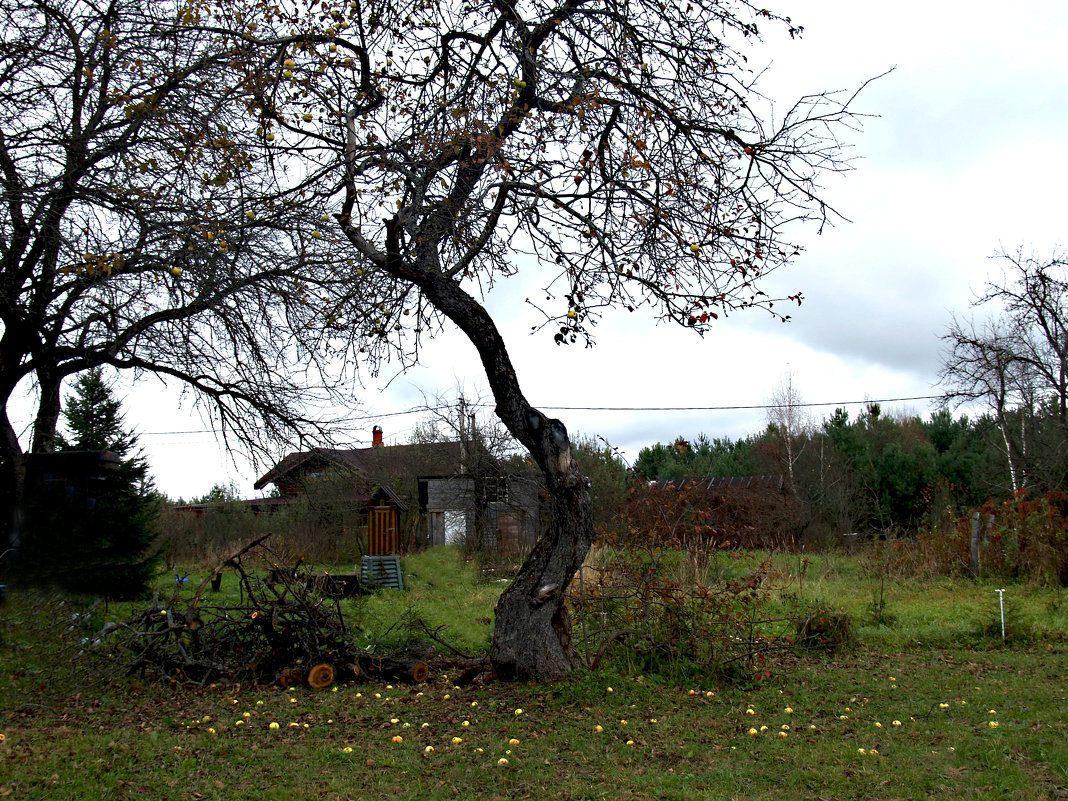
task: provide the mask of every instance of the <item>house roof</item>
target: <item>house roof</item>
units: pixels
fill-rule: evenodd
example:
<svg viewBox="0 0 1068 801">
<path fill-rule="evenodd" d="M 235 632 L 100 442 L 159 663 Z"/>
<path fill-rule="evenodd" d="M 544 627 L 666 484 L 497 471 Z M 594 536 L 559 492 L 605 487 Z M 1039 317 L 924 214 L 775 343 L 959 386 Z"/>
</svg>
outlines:
<svg viewBox="0 0 1068 801">
<path fill-rule="evenodd" d="M 462 456 L 461 442 L 442 442 L 435 443 L 344 449 L 314 448 L 308 451 L 294 452 L 285 457 L 255 483 L 254 487 L 258 490 L 271 483 L 277 483 L 289 474 L 306 465 L 320 463 L 329 464 L 371 477 L 383 475 L 434 476 L 454 475 L 461 472 Z"/>
<path fill-rule="evenodd" d="M 279 497 L 270 497 L 266 498 L 259 498 L 217 502 L 191 503 L 175 504 L 173 509 L 178 512 L 202 513 L 209 510 L 223 510 L 238 507 L 246 507 L 257 512 L 288 505 L 290 500 Z"/>
</svg>

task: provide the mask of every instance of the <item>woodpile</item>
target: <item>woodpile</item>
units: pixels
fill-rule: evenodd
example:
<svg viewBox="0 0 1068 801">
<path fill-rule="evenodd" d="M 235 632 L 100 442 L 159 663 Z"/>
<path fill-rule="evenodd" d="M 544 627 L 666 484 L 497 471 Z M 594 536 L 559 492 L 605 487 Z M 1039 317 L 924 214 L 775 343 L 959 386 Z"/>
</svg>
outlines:
<svg viewBox="0 0 1068 801">
<path fill-rule="evenodd" d="M 279 567 L 276 555 L 267 547 L 267 536 L 257 539 L 218 566 L 189 597 L 183 597 L 180 583 L 166 603 L 157 597 L 150 606 L 117 626 L 113 624 L 96 636 L 93 651 L 117 660 L 132 674 L 178 683 L 205 684 L 224 680 L 292 685 L 306 683 L 317 690 L 361 675 L 374 680 L 423 682 L 430 670 L 426 662 L 404 654 L 372 655 L 358 646 L 354 632 L 344 613 L 339 583 L 328 577 L 309 577 L 293 568 Z M 224 573 L 234 573 L 239 589 L 238 598 L 216 602 L 204 592 L 210 584 L 217 589 Z M 254 569 L 260 562 L 271 566 L 267 571 Z"/>
</svg>

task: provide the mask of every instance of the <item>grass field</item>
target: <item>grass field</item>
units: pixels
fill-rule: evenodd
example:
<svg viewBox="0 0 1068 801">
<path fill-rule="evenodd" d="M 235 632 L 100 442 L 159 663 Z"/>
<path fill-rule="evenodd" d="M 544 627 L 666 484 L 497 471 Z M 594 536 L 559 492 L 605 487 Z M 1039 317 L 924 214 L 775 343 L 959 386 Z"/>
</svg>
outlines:
<svg viewBox="0 0 1068 801">
<path fill-rule="evenodd" d="M 0 614 L 0 797 L 35 799 L 361 799 L 532 798 L 595 799 L 1055 799 L 1068 798 L 1068 642 L 1064 606 L 1066 592 L 1011 584 L 1005 593 L 1016 634 L 1004 643 L 987 625 L 998 615 L 996 585 L 904 577 L 882 585 L 882 606 L 876 605 L 880 583 L 856 556 L 813 557 L 802 569 L 796 557 L 776 557 L 778 604 L 833 606 L 856 616 L 857 645 L 837 655 L 799 655 L 781 660 L 770 678 L 744 686 L 679 686 L 647 676 L 624 675 L 617 660 L 599 672 L 581 672 L 566 681 L 542 684 L 495 684 L 459 689 L 439 670 L 423 685 L 348 684 L 321 691 L 228 685 L 176 690 L 128 679 L 95 681 L 91 668 L 66 662 L 68 651 L 50 634 L 67 612 L 16 596 Z M 488 640 L 493 600 L 502 585 L 483 582 L 450 551 L 435 551 L 406 562 L 410 592 L 381 594 L 357 605 L 369 638 L 401 629 L 415 614 L 444 627 L 450 641 L 475 650 Z"/>
</svg>

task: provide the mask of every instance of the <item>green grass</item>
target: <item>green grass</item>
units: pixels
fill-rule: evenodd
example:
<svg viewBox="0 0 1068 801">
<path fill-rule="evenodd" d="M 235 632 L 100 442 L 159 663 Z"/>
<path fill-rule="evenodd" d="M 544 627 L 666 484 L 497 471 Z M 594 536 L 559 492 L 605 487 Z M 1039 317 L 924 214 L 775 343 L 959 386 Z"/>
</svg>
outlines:
<svg viewBox="0 0 1068 801">
<path fill-rule="evenodd" d="M 547 790 L 562 798 L 682 799 L 701 798 L 772 799 L 805 797 L 866 798 L 985 798 L 1045 799 L 1068 786 L 1068 701 L 1061 671 L 1068 649 L 1058 644 L 1018 651 L 911 650 L 899 655 L 863 650 L 833 662 L 803 662 L 790 672 L 749 690 L 667 687 L 607 672 L 544 685 L 513 684 L 458 690 L 439 674 L 423 687 L 350 685 L 320 692 L 228 687 L 165 693 L 156 688 L 127 685 L 56 707 L 20 706 L 8 697 L 0 725 L 0 790 L 21 799 L 178 798 L 257 799 L 326 798 L 540 798 Z M 746 731 L 763 726 L 769 730 L 752 737 Z M 783 724 L 791 727 L 786 738 L 777 737 Z"/>
<path fill-rule="evenodd" d="M 984 647 L 1001 645 L 999 595 L 996 590 L 1004 587 L 1007 638 L 1020 641 L 1062 638 L 1068 635 L 1068 591 L 1059 587 L 1040 587 L 1024 583 L 929 576 L 895 575 L 892 568 L 884 578 L 879 575 L 886 564 L 879 555 L 868 553 L 858 555 L 818 554 L 805 557 L 805 565 L 797 555 L 775 555 L 771 561 L 777 571 L 776 587 L 778 597 L 799 609 L 828 606 L 849 613 L 855 621 L 859 641 L 885 650 L 920 646 L 958 646 L 962 644 Z"/>
<path fill-rule="evenodd" d="M 1029 636 L 1007 641 L 980 635 L 979 622 L 997 611 L 993 585 L 931 579 L 899 579 L 887 601 L 888 624 L 864 623 L 873 580 L 858 557 L 813 557 L 799 587 L 796 557 L 776 557 L 779 605 L 833 605 L 857 616 L 859 643 L 845 654 L 789 658 L 767 679 L 747 687 L 678 686 L 620 673 L 617 666 L 547 684 L 498 684 L 458 689 L 439 669 L 424 686 L 348 684 L 320 692 L 229 685 L 177 690 L 107 674 L 106 666 L 80 660 L 54 633 L 68 626 L 69 611 L 39 597 L 15 596 L 0 615 L 0 794 L 20 799 L 364 799 L 541 798 L 547 793 L 567 799 L 764 799 L 815 798 L 886 799 L 1062 798 L 1068 787 L 1068 688 L 1062 672 L 1068 658 L 1064 621 L 1065 592 L 1011 584 L 1006 595 L 1029 620 Z M 372 637 L 409 630 L 415 616 L 439 627 L 444 638 L 477 651 L 488 639 L 493 602 L 502 585 L 485 582 L 452 551 L 436 550 L 405 561 L 407 593 L 383 592 L 353 607 Z"/>
<path fill-rule="evenodd" d="M 360 605 L 360 615 L 366 628 L 386 644 L 400 642 L 409 637 L 421 637 L 422 622 L 456 650 L 466 654 L 484 653 L 488 648 L 492 634 L 493 607 L 505 584 L 481 580 L 476 565 L 463 561 L 458 550 L 450 548 L 436 548 L 404 558 L 402 564 L 406 591 L 402 593 L 384 591 L 363 600 Z"/>
</svg>

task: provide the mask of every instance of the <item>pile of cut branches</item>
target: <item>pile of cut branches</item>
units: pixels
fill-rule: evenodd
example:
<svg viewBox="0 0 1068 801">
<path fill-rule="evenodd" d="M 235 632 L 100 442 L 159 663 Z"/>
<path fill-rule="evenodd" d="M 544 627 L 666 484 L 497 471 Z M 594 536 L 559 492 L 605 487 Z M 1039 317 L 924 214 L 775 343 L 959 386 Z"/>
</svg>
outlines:
<svg viewBox="0 0 1068 801">
<path fill-rule="evenodd" d="M 222 680 L 289 685 L 305 682 L 316 689 L 363 674 L 370 678 L 422 682 L 429 671 L 427 663 L 397 655 L 375 655 L 360 648 L 332 584 L 280 566 L 278 557 L 266 544 L 269 534 L 253 541 L 218 566 L 187 599 L 179 583 L 168 602 L 161 603 L 157 595 L 150 606 L 120 624 L 110 624 L 94 637 L 95 653 L 106 653 L 126 667 L 128 673 L 169 681 L 201 685 Z M 214 578 L 216 587 L 223 572 L 234 572 L 241 592 L 238 601 L 211 603 L 204 592 Z"/>
</svg>

